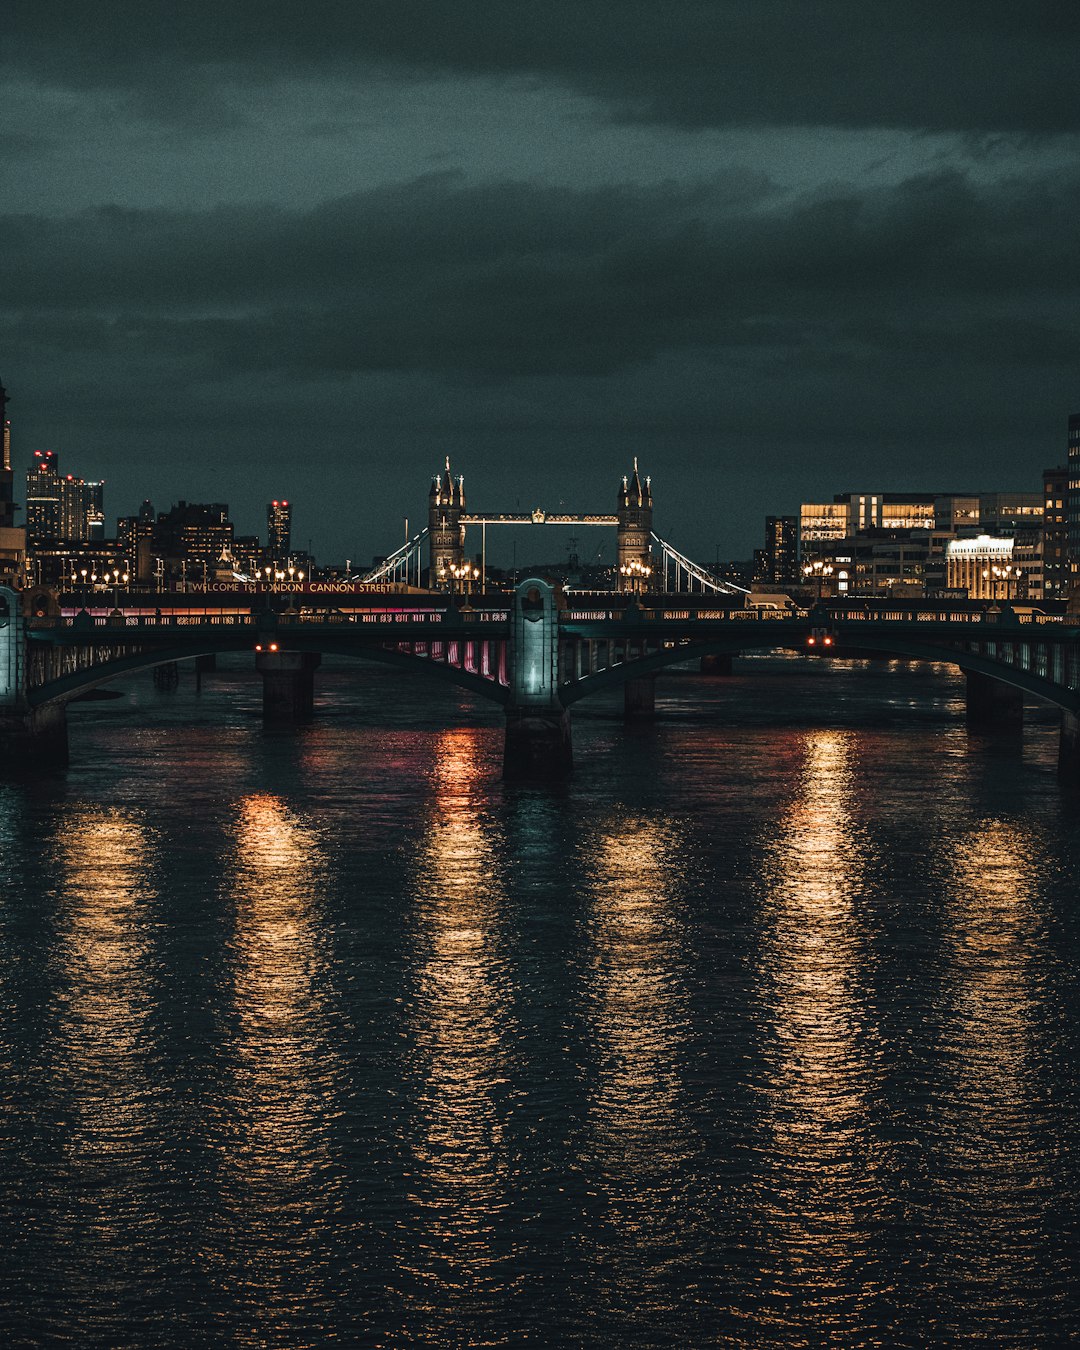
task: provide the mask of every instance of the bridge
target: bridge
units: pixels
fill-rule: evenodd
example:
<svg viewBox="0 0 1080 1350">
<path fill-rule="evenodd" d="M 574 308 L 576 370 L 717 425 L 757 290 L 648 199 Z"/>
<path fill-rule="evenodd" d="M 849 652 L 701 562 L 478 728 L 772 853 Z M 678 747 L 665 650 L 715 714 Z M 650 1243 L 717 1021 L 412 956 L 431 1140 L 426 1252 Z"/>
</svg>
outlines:
<svg viewBox="0 0 1080 1350">
<path fill-rule="evenodd" d="M 569 772 L 572 761 L 571 707 L 584 697 L 621 685 L 628 719 L 653 715 L 655 676 L 667 667 L 691 661 L 719 670 L 738 652 L 784 648 L 820 658 L 871 653 L 954 664 L 967 676 L 967 716 L 973 726 L 997 730 L 1020 728 L 1025 694 L 1058 706 L 1062 716 L 1060 767 L 1064 775 L 1080 779 L 1080 617 L 1022 613 L 1007 605 L 985 609 L 962 603 L 902 607 L 855 600 L 790 611 L 749 609 L 741 597 L 643 591 L 565 592 L 542 578 L 527 578 L 509 594 L 468 595 L 339 587 L 326 594 L 243 594 L 222 597 L 127 595 L 95 610 L 84 597 L 34 596 L 0 588 L 0 762 L 33 766 L 67 758 L 66 705 L 74 697 L 126 673 L 227 652 L 249 652 L 263 681 L 263 715 L 268 725 L 297 724 L 313 716 L 315 675 L 323 655 L 337 654 L 396 665 L 446 680 L 503 706 L 505 716 L 504 774 L 510 779 L 553 778 Z"/>
</svg>

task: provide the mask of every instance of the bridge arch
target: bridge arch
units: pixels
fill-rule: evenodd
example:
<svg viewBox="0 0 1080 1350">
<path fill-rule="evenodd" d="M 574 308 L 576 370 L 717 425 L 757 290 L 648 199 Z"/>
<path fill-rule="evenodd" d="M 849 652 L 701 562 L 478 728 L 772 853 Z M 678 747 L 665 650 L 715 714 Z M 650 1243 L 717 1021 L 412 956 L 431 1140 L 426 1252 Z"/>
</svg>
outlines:
<svg viewBox="0 0 1080 1350">
<path fill-rule="evenodd" d="M 211 655 L 238 654 L 255 655 L 255 641 L 249 628 L 242 637 L 223 637 L 201 643 L 188 642 L 127 654 L 56 678 L 29 691 L 28 704 L 35 709 L 64 704 L 81 695 L 126 674 L 139 673 L 159 666 Z M 436 659 L 373 644 L 363 646 L 326 636 L 316 641 L 290 640 L 278 634 L 281 652 L 297 651 L 323 655 L 335 655 L 402 668 L 453 684 L 487 700 L 502 705 L 507 701 L 508 689 L 497 681 Z"/>
<path fill-rule="evenodd" d="M 955 665 L 964 673 L 976 673 L 1016 687 L 1025 693 L 1050 703 L 1071 714 L 1080 713 L 1080 694 L 1041 676 L 976 652 L 907 639 L 884 640 L 876 636 L 872 642 L 862 642 L 845 631 L 841 642 L 845 651 L 885 652 L 897 658 Z M 807 655 L 803 640 L 791 641 L 777 640 L 781 635 L 762 632 L 760 638 L 747 639 L 746 635 L 724 640 L 695 641 L 633 658 L 564 686 L 561 692 L 562 701 L 567 707 L 592 694 L 710 655 L 736 655 L 747 650 L 785 649 Z M 1001 641 L 1009 641 L 1008 635 L 1002 635 Z"/>
</svg>

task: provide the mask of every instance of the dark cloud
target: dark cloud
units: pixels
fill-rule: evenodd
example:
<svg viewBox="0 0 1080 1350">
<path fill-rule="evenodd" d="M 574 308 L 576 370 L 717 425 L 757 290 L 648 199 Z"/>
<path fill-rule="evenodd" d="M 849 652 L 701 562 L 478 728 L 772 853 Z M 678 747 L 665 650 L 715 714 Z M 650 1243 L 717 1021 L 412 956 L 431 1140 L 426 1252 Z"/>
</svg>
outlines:
<svg viewBox="0 0 1080 1350">
<path fill-rule="evenodd" d="M 576 191 L 513 183 L 468 185 L 446 175 L 328 202 L 304 212 L 236 207 L 185 213 L 106 208 L 63 219 L 9 217 L 0 221 L 11 267 L 4 289 L 25 343 L 168 354 L 220 371 L 275 371 L 333 375 L 369 371 L 419 371 L 478 381 L 565 374 L 606 375 L 689 349 L 735 348 L 825 354 L 859 343 L 904 348 L 914 336 L 939 359 L 1022 360 L 1076 340 L 1080 259 L 1074 246 L 1080 177 L 977 186 L 957 172 L 916 177 L 888 190 L 837 189 L 791 200 L 777 197 L 763 181 L 730 194 L 724 181 L 679 191 L 673 187 Z"/>
<path fill-rule="evenodd" d="M 371 65 L 418 73 L 534 76 L 606 98 L 621 116 L 692 125 L 809 125 L 899 127 L 973 131 L 1075 132 L 1080 122 L 1073 86 L 1080 36 L 1080 9 L 1073 0 L 910 0 L 886 7 L 861 0 L 673 0 L 622 0 L 602 5 L 556 0 L 540 5 L 527 0 L 325 0 L 311 8 L 277 0 L 254 5 L 236 0 L 187 0 L 182 4 L 148 4 L 143 0 L 111 0 L 107 6 L 16 0 L 5 9 L 5 49 L 9 66 L 50 82 L 136 91 L 144 105 L 164 118 L 198 121 L 212 105 L 215 81 L 259 81 L 332 72 L 355 76 Z"/>
</svg>

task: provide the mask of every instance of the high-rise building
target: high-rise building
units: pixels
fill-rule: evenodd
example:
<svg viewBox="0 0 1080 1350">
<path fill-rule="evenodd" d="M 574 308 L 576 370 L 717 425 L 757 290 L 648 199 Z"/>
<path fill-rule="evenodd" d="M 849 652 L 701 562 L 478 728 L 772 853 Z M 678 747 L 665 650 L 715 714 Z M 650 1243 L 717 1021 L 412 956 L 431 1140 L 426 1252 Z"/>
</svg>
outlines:
<svg viewBox="0 0 1080 1350">
<path fill-rule="evenodd" d="M 1043 471 L 1043 523 L 1042 527 L 1043 549 L 1043 596 L 1047 599 L 1063 599 L 1068 594 L 1068 467 L 1058 466 Z"/>
<path fill-rule="evenodd" d="M 87 542 L 90 538 L 91 486 L 82 479 L 70 474 L 59 477 L 59 525 L 58 536 L 62 541 Z"/>
<path fill-rule="evenodd" d="M 105 536 L 105 520 L 103 507 L 104 493 L 104 481 L 89 481 L 85 484 L 87 509 L 87 537 L 90 542 L 101 541 Z"/>
<path fill-rule="evenodd" d="M 20 584 L 24 573 L 26 548 L 26 530 L 14 524 L 15 505 L 13 499 L 13 472 L 11 466 L 10 425 L 6 414 L 7 396 L 6 391 L 0 381 L 0 584 L 7 585 Z"/>
<path fill-rule="evenodd" d="M 34 451 L 33 461 L 26 474 L 26 521 L 28 541 L 31 545 L 47 539 L 57 539 L 60 535 L 61 519 L 60 480 L 57 453 L 47 450 Z"/>
<path fill-rule="evenodd" d="M 13 475 L 11 464 L 10 425 L 6 413 L 6 408 L 8 400 L 6 391 L 0 381 L 0 528 L 12 528 L 14 524 Z"/>
<path fill-rule="evenodd" d="M 267 514 L 268 554 L 273 561 L 284 562 L 289 558 L 291 539 L 291 507 L 289 502 L 275 500 L 268 505 Z"/>
<path fill-rule="evenodd" d="M 1067 506 L 1068 528 L 1068 556 L 1070 584 L 1080 583 L 1080 413 L 1072 413 L 1068 421 L 1068 487 Z"/>
<path fill-rule="evenodd" d="M 799 516 L 766 516 L 765 527 L 765 541 L 762 580 L 774 585 L 786 585 L 798 579 L 798 550 Z"/>
</svg>

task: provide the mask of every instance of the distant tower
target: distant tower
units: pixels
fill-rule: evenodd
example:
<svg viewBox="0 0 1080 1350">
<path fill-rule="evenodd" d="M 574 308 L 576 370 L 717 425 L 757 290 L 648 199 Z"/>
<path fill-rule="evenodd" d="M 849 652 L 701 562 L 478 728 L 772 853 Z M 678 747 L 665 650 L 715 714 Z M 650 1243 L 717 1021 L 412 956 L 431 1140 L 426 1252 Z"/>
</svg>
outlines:
<svg viewBox="0 0 1080 1350">
<path fill-rule="evenodd" d="M 651 589 L 652 558 L 651 550 L 652 513 L 653 507 L 650 478 L 646 477 L 643 484 L 639 476 L 636 456 L 630 480 L 624 477 L 619 491 L 617 514 L 617 584 L 618 590 L 640 592 Z"/>
<path fill-rule="evenodd" d="M 465 508 L 465 497 L 462 476 L 455 481 L 451 476 L 449 455 L 443 473 L 434 477 L 429 493 L 429 586 L 448 590 L 452 580 L 451 569 L 463 567 L 465 556 L 465 527 L 460 520 Z"/>
<path fill-rule="evenodd" d="M 11 528 L 14 524 L 13 488 L 13 475 L 11 465 L 10 434 L 10 424 L 6 415 L 7 397 L 6 391 L 0 381 L 0 437 L 2 441 L 0 448 L 0 528 Z"/>
<path fill-rule="evenodd" d="M 58 457 L 55 451 L 39 450 L 34 452 L 33 461 L 26 474 L 26 523 L 28 542 L 32 544 L 59 537 L 61 528 L 61 496 Z"/>
<path fill-rule="evenodd" d="M 275 562 L 286 562 L 291 550 L 291 507 L 289 502 L 275 500 L 267 506 L 267 530 L 269 555 Z"/>
</svg>

